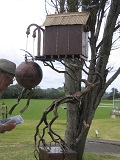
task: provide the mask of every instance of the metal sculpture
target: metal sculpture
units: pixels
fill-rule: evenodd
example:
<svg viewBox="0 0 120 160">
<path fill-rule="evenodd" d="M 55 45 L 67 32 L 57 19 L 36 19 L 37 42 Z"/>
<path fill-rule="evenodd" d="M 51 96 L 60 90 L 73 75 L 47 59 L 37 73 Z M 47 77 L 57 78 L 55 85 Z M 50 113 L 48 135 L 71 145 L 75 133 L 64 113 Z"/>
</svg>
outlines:
<svg viewBox="0 0 120 160">
<path fill-rule="evenodd" d="M 15 108 L 19 103 L 19 102 L 21 99 L 23 95 L 24 94 L 28 91 L 27 95 L 28 99 L 26 105 L 20 112 L 22 113 L 28 108 L 29 104 L 31 98 L 34 93 L 34 87 L 35 87 L 41 82 L 43 75 L 41 67 L 35 62 L 34 63 L 34 58 L 28 51 L 21 49 L 26 52 L 25 57 L 25 62 L 22 62 L 17 68 L 15 74 L 16 79 L 19 84 L 23 87 L 24 87 L 18 98 L 17 103 L 10 109 L 9 114 L 13 114 L 12 113 Z M 35 38 L 36 36 L 36 31 L 38 31 L 38 38 L 37 51 L 37 55 L 40 55 L 40 46 L 41 36 L 41 32 L 39 31 L 43 31 L 44 33 L 44 29 L 39 26 L 40 25 L 34 24 L 30 24 L 27 28 L 26 35 L 27 33 L 27 39 L 30 32 L 30 27 L 35 26 L 36 28 L 34 29 L 32 37 Z M 30 61 L 29 59 L 28 61 L 28 54 L 30 58 L 31 57 Z"/>
<path fill-rule="evenodd" d="M 26 110 L 29 105 L 30 100 L 32 96 L 34 93 L 34 88 L 41 82 L 43 75 L 41 67 L 35 62 L 34 61 L 32 57 L 32 60 L 28 60 L 26 54 L 25 58 L 25 62 L 22 62 L 17 68 L 15 72 L 15 76 L 18 83 L 23 87 L 24 87 L 18 98 L 17 103 L 13 106 L 9 112 L 9 114 L 13 114 L 12 113 L 15 108 L 19 103 L 19 102 L 21 99 L 24 93 L 28 92 L 27 95 L 28 98 L 26 106 L 19 112 L 23 113 Z M 31 55 L 30 52 L 29 55 Z"/>
<path fill-rule="evenodd" d="M 67 145 L 60 135 L 59 135 L 53 131 L 52 126 L 55 121 L 58 117 L 58 108 L 61 104 L 66 103 L 80 103 L 80 101 L 81 97 L 90 91 L 90 90 L 95 86 L 90 83 L 89 83 L 85 80 L 80 80 L 86 84 L 86 88 L 84 90 L 76 92 L 75 94 L 67 96 L 62 97 L 54 101 L 53 102 L 43 113 L 43 114 L 37 126 L 36 127 L 36 132 L 34 136 L 35 147 L 34 154 L 36 159 L 39 160 L 52 160 L 52 159 L 56 153 L 54 151 L 53 156 L 50 157 L 52 158 L 48 158 L 48 154 L 51 154 L 51 149 L 52 151 L 53 146 L 47 144 L 44 138 L 45 137 L 46 129 L 48 129 L 48 133 L 53 143 L 58 144 L 53 147 L 57 146 L 56 150 L 57 149 L 60 149 L 61 154 L 58 152 L 56 156 L 57 160 L 64 160 L 68 159 L 71 160 L 75 160 L 77 155 L 78 154 L 74 151 L 71 151 L 68 147 Z M 47 118 L 48 114 L 50 113 L 53 112 L 54 114 L 53 118 L 49 121 Z M 41 126 L 44 122 L 45 125 L 43 129 L 42 130 L 42 135 L 40 132 L 41 130 L 39 130 Z M 86 123 L 87 122 L 84 122 L 85 130 L 88 126 L 89 127 Z M 80 139 L 82 135 L 80 135 L 79 137 Z M 62 157 L 61 159 L 61 155 L 62 153 Z M 84 129 L 83 132 L 84 134 Z M 96 83 L 95 85 L 97 85 Z M 77 142 L 77 139 L 76 140 Z"/>
</svg>

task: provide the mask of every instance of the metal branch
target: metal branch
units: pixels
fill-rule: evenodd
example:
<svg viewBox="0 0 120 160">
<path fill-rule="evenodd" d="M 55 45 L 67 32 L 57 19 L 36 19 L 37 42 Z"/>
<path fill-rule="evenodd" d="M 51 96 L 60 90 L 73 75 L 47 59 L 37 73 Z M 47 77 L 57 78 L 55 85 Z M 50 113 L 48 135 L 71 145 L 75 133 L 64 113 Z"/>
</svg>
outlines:
<svg viewBox="0 0 120 160">
<path fill-rule="evenodd" d="M 65 71 L 61 71 L 55 68 L 52 62 L 50 62 L 50 64 L 45 61 L 43 62 L 45 66 L 49 66 L 51 68 L 55 71 L 59 73 L 66 73 L 69 74 Z"/>
<path fill-rule="evenodd" d="M 32 61 L 34 61 L 34 56 L 27 51 L 23 49 L 19 49 L 25 52 L 31 57 L 32 57 Z M 25 57 L 25 61 L 27 61 L 27 54 Z"/>
<path fill-rule="evenodd" d="M 13 111 L 19 103 L 23 95 L 29 90 L 29 94 L 28 92 L 27 97 L 28 98 L 27 102 L 25 106 L 20 112 L 21 113 L 22 113 L 28 108 L 30 100 L 33 95 L 33 93 L 34 93 L 32 89 L 28 89 L 24 88 L 23 89 L 18 97 L 17 102 L 16 104 L 12 106 L 9 112 L 10 116 L 11 115 Z"/>
<path fill-rule="evenodd" d="M 77 144 L 81 139 L 85 132 L 90 126 L 87 122 L 86 124 L 86 121 L 83 121 L 83 126 L 81 132 L 77 138 L 76 140 Z"/>
<path fill-rule="evenodd" d="M 71 68 L 67 65 L 61 61 L 59 59 L 59 63 L 60 62 L 66 67 L 71 70 L 74 76 L 73 76 L 70 74 L 68 73 L 70 72 L 65 71 L 61 71 L 56 69 L 51 61 L 50 60 L 50 64 L 45 61 L 43 62 L 45 66 L 48 66 L 59 73 L 64 73 L 69 75 L 70 77 L 72 79 L 76 81 L 81 81 L 82 83 L 82 79 L 79 79 L 76 75 L 74 71 L 71 69 L 73 68 Z M 101 74 L 97 72 L 91 73 L 89 73 L 84 69 L 80 66 L 75 64 L 76 63 L 70 63 L 71 66 L 78 67 L 82 70 L 88 75 L 98 75 L 100 78 L 101 83 L 103 80 L 103 78 Z"/>
<path fill-rule="evenodd" d="M 30 101 L 31 97 L 33 96 L 34 92 L 32 89 L 29 89 L 29 93 L 27 95 L 28 99 L 26 104 L 24 108 L 19 112 L 22 113 L 28 108 Z"/>
<path fill-rule="evenodd" d="M 101 83 L 103 81 L 103 77 L 102 76 L 99 72 L 89 73 L 84 69 L 80 66 L 77 64 L 73 63 L 69 65 L 71 65 L 71 66 L 80 68 L 80 69 L 86 73 L 88 75 L 98 75 L 100 78 Z M 76 81 L 79 81 L 77 80 L 81 81 L 81 80 L 77 78 Z M 92 68 L 91 70 L 93 70 Z M 75 73 L 74 74 L 75 76 Z"/>
<path fill-rule="evenodd" d="M 43 63 L 44 63 L 45 66 L 49 66 L 51 68 L 55 71 L 59 73 L 65 73 L 65 74 L 68 74 L 73 79 L 73 77 L 67 71 L 64 70 L 64 71 L 61 71 L 55 68 L 52 62 L 50 62 L 50 64 L 44 61 Z M 76 78 L 76 75 L 75 75 Z M 51 65 L 50 65 L 51 64 Z M 74 72 L 73 72 L 74 73 Z M 75 80 L 76 80 L 76 79 Z"/>
<path fill-rule="evenodd" d="M 44 147 L 46 144 L 44 138 L 45 133 L 45 129 L 49 128 L 48 129 L 48 133 L 53 141 L 56 143 L 60 144 L 60 146 L 62 146 L 66 147 L 66 145 L 63 139 L 57 134 L 52 130 L 52 125 L 54 122 L 58 117 L 58 108 L 61 104 L 66 103 L 79 103 L 81 97 L 85 95 L 87 93 L 94 87 L 98 84 L 96 83 L 97 84 L 92 84 L 90 83 L 86 80 L 82 79 L 82 83 L 83 81 L 86 85 L 86 88 L 83 90 L 75 93 L 75 94 L 62 97 L 54 101 L 53 102 L 48 108 L 44 111 L 41 119 L 36 127 L 36 132 L 34 136 L 35 148 L 36 151 L 37 147 L 37 138 L 38 136 L 40 140 L 38 141 L 44 143 Z M 49 123 L 47 120 L 47 115 L 51 112 L 53 111 L 54 115 L 54 116 Z M 43 128 L 43 132 L 42 137 L 39 132 L 39 128 L 43 122 L 45 123 L 45 127 Z M 57 136 L 58 137 L 57 139 L 53 136 Z"/>
<path fill-rule="evenodd" d="M 23 88 L 23 89 L 18 97 L 17 102 L 14 106 L 13 105 L 9 112 L 10 116 L 11 115 L 13 111 L 19 103 L 23 95 L 26 91 L 27 90 Z"/>
</svg>

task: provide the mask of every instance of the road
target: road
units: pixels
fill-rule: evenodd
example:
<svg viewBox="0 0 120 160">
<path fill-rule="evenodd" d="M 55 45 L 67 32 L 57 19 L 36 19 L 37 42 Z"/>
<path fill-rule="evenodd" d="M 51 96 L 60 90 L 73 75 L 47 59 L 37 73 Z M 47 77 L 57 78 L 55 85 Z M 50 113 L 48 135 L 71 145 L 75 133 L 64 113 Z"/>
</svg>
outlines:
<svg viewBox="0 0 120 160">
<path fill-rule="evenodd" d="M 85 147 L 85 152 L 92 153 L 100 154 L 111 155 L 116 156 L 120 156 L 120 141 L 113 141 L 109 140 L 97 139 L 98 138 L 94 139 L 90 138 L 91 139 L 87 139 Z"/>
</svg>

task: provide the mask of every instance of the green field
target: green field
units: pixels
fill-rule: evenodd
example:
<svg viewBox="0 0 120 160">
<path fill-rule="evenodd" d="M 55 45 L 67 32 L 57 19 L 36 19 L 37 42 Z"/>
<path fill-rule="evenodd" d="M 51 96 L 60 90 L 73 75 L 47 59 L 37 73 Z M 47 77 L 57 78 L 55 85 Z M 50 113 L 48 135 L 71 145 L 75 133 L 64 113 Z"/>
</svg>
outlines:
<svg viewBox="0 0 120 160">
<path fill-rule="evenodd" d="M 34 153 L 33 155 L 34 147 L 34 141 L 33 137 L 35 133 L 35 129 L 40 119 L 43 112 L 52 102 L 52 100 L 34 100 L 32 99 L 28 108 L 22 115 L 24 122 L 23 124 L 19 125 L 11 132 L 6 132 L 5 134 L 1 134 L 0 137 L 0 159 L 5 160 L 14 160 L 12 159 L 19 160 L 34 160 Z M 95 130 L 96 128 L 99 132 L 98 138 L 109 139 L 116 140 L 120 140 L 120 119 L 111 119 L 110 116 L 110 112 L 113 108 L 112 107 L 112 101 L 105 101 L 101 103 L 102 104 L 98 107 L 88 135 L 89 139 L 90 137 L 95 138 Z M 63 138 L 64 136 L 66 124 L 66 110 L 62 109 L 62 107 L 59 107 L 59 118 L 58 118 L 53 126 L 53 130 L 54 129 L 56 133 L 57 131 Z M 101 155 L 97 156 L 90 154 L 85 154 L 84 156 L 84 160 L 101 160 L 105 159 L 107 160 L 111 160 L 115 159 L 118 160 L 117 157 L 105 156 Z M 20 114 L 20 110 L 24 107 L 26 103 L 26 99 L 22 99 L 19 104 L 14 111 L 12 115 L 12 116 Z M 5 99 L 1 99 L 0 102 L 0 106 L 4 101 L 7 106 L 9 111 L 9 109 L 18 101 L 15 99 L 9 99 L 11 100 Z M 50 118 L 53 117 L 53 113 L 51 113 L 48 117 L 48 119 L 52 119 Z M 49 143 L 49 139 L 47 136 L 47 140 Z M 110 104 L 111 105 L 106 105 L 106 104 Z"/>
<path fill-rule="evenodd" d="M 51 104 L 53 100 L 40 100 L 32 99 L 30 102 L 30 104 L 28 108 L 22 115 L 22 117 L 26 120 L 37 120 L 42 117 L 41 116 L 44 110 Z M 112 107 L 112 101 L 102 101 L 99 106 L 96 112 L 94 119 L 109 119 L 110 117 L 110 112 L 111 112 L 113 108 Z M 0 99 L 0 104 L 1 106 L 4 101 L 8 108 L 8 112 L 9 111 L 11 107 L 15 104 L 16 104 L 17 100 L 15 99 Z M 27 101 L 26 99 L 22 99 L 19 103 L 19 104 L 15 109 L 12 115 L 15 115 L 20 114 L 20 110 L 24 107 Z M 59 107 L 59 120 L 66 120 L 66 110 L 62 109 L 62 107 Z M 52 116 L 54 115 L 52 114 L 51 113 L 49 118 L 51 119 L 51 115 Z"/>
</svg>

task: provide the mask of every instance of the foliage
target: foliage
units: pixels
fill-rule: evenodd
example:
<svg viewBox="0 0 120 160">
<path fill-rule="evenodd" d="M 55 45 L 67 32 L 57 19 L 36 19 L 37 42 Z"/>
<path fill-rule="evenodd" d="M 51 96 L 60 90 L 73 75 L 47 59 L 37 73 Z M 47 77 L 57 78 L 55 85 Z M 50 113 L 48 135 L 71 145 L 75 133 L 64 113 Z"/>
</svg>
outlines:
<svg viewBox="0 0 120 160">
<path fill-rule="evenodd" d="M 64 96 L 64 91 L 63 87 L 59 87 L 58 89 L 51 88 L 45 89 L 41 89 L 40 87 L 36 87 L 34 91 L 34 95 L 31 97 L 34 99 L 56 99 L 62 96 Z M 17 98 L 20 94 L 22 90 L 22 87 L 18 84 L 14 85 L 12 85 L 8 87 L 6 91 L 2 93 L 1 98 L 7 98 L 5 99 L 10 98 L 8 99 L 13 98 Z M 23 98 L 26 98 L 24 94 Z"/>
<path fill-rule="evenodd" d="M 61 97 L 64 96 L 65 92 L 64 94 L 64 89 L 63 87 L 59 87 L 56 89 L 52 88 L 42 89 L 38 86 L 35 88 L 34 95 L 33 94 L 32 99 L 56 99 Z M 8 99 L 9 97 L 9 99 L 13 98 L 17 98 L 22 90 L 22 87 L 18 84 L 13 85 L 9 86 L 7 90 L 5 92 L 1 93 L 1 98 Z M 108 100 L 106 99 L 111 100 L 113 99 L 113 95 L 114 93 L 114 98 L 117 99 L 119 99 L 120 97 L 120 92 L 117 90 L 119 89 L 113 88 L 112 87 L 111 92 L 107 93 L 109 92 L 105 92 L 102 98 L 103 99 Z M 23 96 L 23 98 L 27 98 L 25 97 Z M 84 89 L 84 87 L 81 88 Z"/>
<path fill-rule="evenodd" d="M 113 97 L 115 99 L 119 99 L 120 97 L 120 91 L 119 93 L 118 89 L 114 88 L 112 88 L 110 93 L 104 93 L 103 97 L 101 98 L 103 99 L 107 99 L 105 100 L 109 99 L 107 100 L 113 100 Z"/>
<path fill-rule="evenodd" d="M 18 84 L 14 85 L 9 86 L 5 92 L 3 92 L 1 98 L 17 98 L 22 90 L 22 87 Z"/>
</svg>

